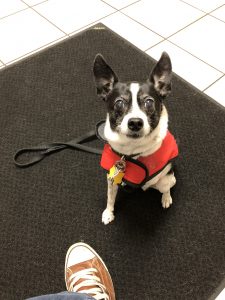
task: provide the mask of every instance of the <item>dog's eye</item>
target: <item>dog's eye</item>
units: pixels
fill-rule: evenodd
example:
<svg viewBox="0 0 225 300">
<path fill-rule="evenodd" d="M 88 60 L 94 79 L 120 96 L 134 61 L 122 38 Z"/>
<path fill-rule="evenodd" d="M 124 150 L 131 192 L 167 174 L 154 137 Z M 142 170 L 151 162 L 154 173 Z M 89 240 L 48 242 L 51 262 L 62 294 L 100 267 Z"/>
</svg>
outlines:
<svg viewBox="0 0 225 300">
<path fill-rule="evenodd" d="M 146 97 L 144 103 L 145 108 L 147 109 L 151 109 L 154 102 L 154 99 L 150 97 Z"/>
<path fill-rule="evenodd" d="M 125 106 L 125 104 L 123 100 L 121 99 L 119 99 L 115 102 L 114 107 L 116 110 L 123 110 Z"/>
</svg>

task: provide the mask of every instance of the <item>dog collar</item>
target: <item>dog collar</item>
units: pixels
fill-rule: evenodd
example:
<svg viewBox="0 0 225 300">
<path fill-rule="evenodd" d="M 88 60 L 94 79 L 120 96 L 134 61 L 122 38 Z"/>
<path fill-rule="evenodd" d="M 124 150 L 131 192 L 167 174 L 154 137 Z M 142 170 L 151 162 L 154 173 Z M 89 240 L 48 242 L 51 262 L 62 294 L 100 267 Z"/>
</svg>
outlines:
<svg viewBox="0 0 225 300">
<path fill-rule="evenodd" d="M 131 154 L 133 155 L 128 155 L 118 152 L 114 149 L 111 147 L 112 151 L 118 155 L 118 156 L 122 157 L 126 160 L 130 158 L 133 158 L 140 155 L 142 153 Z"/>
</svg>

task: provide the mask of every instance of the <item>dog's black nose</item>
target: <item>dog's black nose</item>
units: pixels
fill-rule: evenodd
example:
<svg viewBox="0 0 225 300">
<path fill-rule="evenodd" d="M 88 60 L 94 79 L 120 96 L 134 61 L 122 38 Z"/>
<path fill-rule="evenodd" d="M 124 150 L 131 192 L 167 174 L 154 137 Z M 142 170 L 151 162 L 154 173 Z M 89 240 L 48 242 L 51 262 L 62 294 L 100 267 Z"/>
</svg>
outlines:
<svg viewBox="0 0 225 300">
<path fill-rule="evenodd" d="M 133 131 L 139 131 L 141 128 L 142 130 L 142 128 L 144 124 L 143 125 L 143 120 L 140 118 L 132 118 L 128 120 L 128 128 Z"/>
</svg>

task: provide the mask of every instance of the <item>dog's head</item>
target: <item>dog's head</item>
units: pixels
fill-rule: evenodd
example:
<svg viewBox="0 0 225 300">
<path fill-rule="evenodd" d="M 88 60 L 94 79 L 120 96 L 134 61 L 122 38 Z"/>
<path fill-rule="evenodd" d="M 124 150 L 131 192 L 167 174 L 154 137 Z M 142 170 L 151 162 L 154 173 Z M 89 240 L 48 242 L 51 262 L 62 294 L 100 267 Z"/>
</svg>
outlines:
<svg viewBox="0 0 225 300">
<path fill-rule="evenodd" d="M 119 82 L 118 77 L 111 68 L 105 61 L 102 55 L 98 54 L 95 58 L 93 70 L 95 79 L 98 97 L 106 102 L 107 110 L 107 116 L 112 132 L 116 134 L 126 136 L 126 138 L 137 140 L 150 134 L 155 129 L 159 122 L 162 110 L 162 101 L 171 92 L 171 87 L 172 67 L 170 59 L 167 53 L 163 52 L 160 59 L 153 69 L 149 77 L 145 83 L 139 83 L 135 82 L 129 83 L 125 83 Z"/>
</svg>

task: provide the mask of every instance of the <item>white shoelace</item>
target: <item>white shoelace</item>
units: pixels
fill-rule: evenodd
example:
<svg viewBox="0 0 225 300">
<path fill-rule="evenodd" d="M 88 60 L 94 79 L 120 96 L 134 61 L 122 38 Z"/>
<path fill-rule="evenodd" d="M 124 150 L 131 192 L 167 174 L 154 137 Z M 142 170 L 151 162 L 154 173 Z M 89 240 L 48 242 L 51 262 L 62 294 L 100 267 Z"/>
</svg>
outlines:
<svg viewBox="0 0 225 300">
<path fill-rule="evenodd" d="M 69 291 L 71 291 L 81 293 L 91 294 L 91 296 L 97 300 L 109 300 L 109 296 L 106 292 L 106 287 L 100 282 L 100 278 L 93 274 L 97 272 L 97 269 L 93 268 L 89 268 L 77 272 L 71 275 L 69 279 L 70 283 L 69 287 Z M 91 286 L 95 286 L 94 288 L 84 289 L 81 290 L 83 291 L 79 291 L 80 288 L 86 287 L 90 287 Z M 80 280 L 82 280 L 82 282 L 78 284 L 76 283 Z"/>
</svg>

